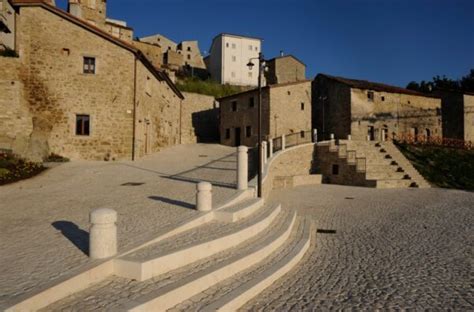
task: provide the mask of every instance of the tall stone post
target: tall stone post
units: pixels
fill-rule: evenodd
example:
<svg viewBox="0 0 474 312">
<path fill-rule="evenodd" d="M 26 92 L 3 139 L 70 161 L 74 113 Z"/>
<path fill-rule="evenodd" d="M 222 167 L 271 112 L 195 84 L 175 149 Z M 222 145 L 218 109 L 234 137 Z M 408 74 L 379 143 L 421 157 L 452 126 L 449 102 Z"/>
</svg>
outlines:
<svg viewBox="0 0 474 312">
<path fill-rule="evenodd" d="M 318 142 L 318 131 L 317 129 L 313 129 L 313 142 L 316 143 Z"/>
<path fill-rule="evenodd" d="M 237 149 L 237 189 L 240 190 L 247 190 L 248 188 L 248 148 L 245 146 L 239 146 Z"/>
<path fill-rule="evenodd" d="M 89 256 L 93 259 L 102 259 L 111 257 L 117 254 L 117 226 L 116 228 L 117 214 L 115 210 L 105 208 L 93 210 L 90 214 L 90 221 L 91 225 L 90 229 L 89 246 Z"/>
<path fill-rule="evenodd" d="M 335 135 L 331 133 L 330 136 L 330 140 L 332 140 L 330 141 L 335 140 Z"/>
<path fill-rule="evenodd" d="M 348 141 L 351 141 L 352 139 L 351 135 L 348 135 L 347 138 Z"/>
<path fill-rule="evenodd" d="M 264 141 L 262 143 L 262 165 L 265 165 L 267 162 L 268 151 L 267 150 L 267 143 L 268 142 Z"/>
<path fill-rule="evenodd" d="M 268 141 L 269 157 L 270 158 L 274 157 L 273 156 L 273 140 L 271 137 Z"/>
<path fill-rule="evenodd" d="M 196 209 L 199 211 L 203 211 L 203 212 L 212 210 L 212 184 L 207 182 L 201 182 L 197 184 L 196 205 Z"/>
<path fill-rule="evenodd" d="M 286 138 L 284 134 L 283 134 L 281 138 L 281 142 L 282 150 L 285 150 L 286 148 Z"/>
</svg>

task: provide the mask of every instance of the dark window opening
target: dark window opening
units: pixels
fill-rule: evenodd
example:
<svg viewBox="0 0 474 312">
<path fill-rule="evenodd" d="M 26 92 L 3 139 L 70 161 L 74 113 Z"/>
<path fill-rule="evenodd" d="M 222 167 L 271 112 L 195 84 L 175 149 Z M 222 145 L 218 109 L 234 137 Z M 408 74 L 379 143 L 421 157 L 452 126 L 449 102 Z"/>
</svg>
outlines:
<svg viewBox="0 0 474 312">
<path fill-rule="evenodd" d="M 374 101 L 374 92 L 372 91 L 368 91 L 367 96 L 369 101 Z"/>
<path fill-rule="evenodd" d="M 383 95 L 381 98 L 382 101 L 385 101 L 385 97 Z"/>
<path fill-rule="evenodd" d="M 247 137 L 251 137 L 252 133 L 252 128 L 251 126 L 247 126 L 246 129 L 246 135 Z"/>
<path fill-rule="evenodd" d="M 339 165 L 335 164 L 333 164 L 332 167 L 332 174 L 334 175 L 338 175 L 339 173 Z"/>
<path fill-rule="evenodd" d="M 300 133 L 300 137 L 303 138 L 305 137 L 305 131 L 301 131 Z"/>
<path fill-rule="evenodd" d="M 287 94 L 290 95 L 291 95 L 291 91 L 287 91 Z"/>
<path fill-rule="evenodd" d="M 187 57 L 188 61 L 189 60 L 191 59 L 191 55 L 188 54 Z"/>
<path fill-rule="evenodd" d="M 225 137 L 226 139 L 230 139 L 230 129 L 226 129 L 225 132 L 226 132 Z"/>
<path fill-rule="evenodd" d="M 91 135 L 90 134 L 90 116 L 88 115 L 76 115 L 76 135 L 87 136 Z"/>
<path fill-rule="evenodd" d="M 96 62 L 95 58 L 91 57 L 84 57 L 83 68 L 83 73 L 88 74 L 95 74 L 96 66 Z"/>
<path fill-rule="evenodd" d="M 235 112 L 237 111 L 237 101 L 234 101 L 231 103 L 232 107 L 232 111 Z"/>
<path fill-rule="evenodd" d="M 302 102 L 301 105 L 301 110 L 303 111 L 305 108 L 305 103 Z"/>
<path fill-rule="evenodd" d="M 189 47 L 188 46 L 187 51 L 191 52 L 191 47 Z"/>
<path fill-rule="evenodd" d="M 252 98 L 249 98 L 249 108 L 253 108 L 255 105 L 254 97 L 250 97 Z"/>
</svg>

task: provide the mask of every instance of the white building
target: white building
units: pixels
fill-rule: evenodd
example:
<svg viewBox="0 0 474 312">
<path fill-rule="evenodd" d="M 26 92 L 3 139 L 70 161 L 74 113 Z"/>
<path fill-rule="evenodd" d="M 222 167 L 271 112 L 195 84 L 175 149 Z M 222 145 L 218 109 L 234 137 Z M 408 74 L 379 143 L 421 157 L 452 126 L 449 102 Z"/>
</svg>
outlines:
<svg viewBox="0 0 474 312">
<path fill-rule="evenodd" d="M 216 81 L 222 84 L 226 84 L 246 86 L 258 86 L 258 66 L 249 69 L 247 65 L 251 58 L 258 58 L 259 52 L 261 52 L 261 39 L 222 33 L 214 38 L 210 50 L 210 54 L 206 60 L 207 66 L 212 78 Z M 258 64 L 258 60 L 253 60 L 254 65 Z"/>
</svg>

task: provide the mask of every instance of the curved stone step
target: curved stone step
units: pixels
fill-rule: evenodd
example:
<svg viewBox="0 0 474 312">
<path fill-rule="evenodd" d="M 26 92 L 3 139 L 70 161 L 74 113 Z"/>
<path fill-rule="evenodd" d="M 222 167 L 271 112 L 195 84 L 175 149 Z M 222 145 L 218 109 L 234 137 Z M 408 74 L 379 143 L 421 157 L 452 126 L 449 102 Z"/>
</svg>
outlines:
<svg viewBox="0 0 474 312">
<path fill-rule="evenodd" d="M 243 219 L 249 216 L 254 213 L 260 208 L 264 205 L 264 200 L 261 198 L 252 198 L 230 206 L 221 209 L 214 212 L 214 214 L 217 220 L 227 222 L 235 222 Z"/>
<path fill-rule="evenodd" d="M 235 246 L 257 235 L 261 232 L 273 222 L 281 210 L 281 205 L 267 207 L 255 215 L 240 222 L 233 223 L 211 222 L 195 230 L 186 232 L 179 236 L 171 238 L 145 248 L 136 252 L 115 260 L 115 273 L 119 276 L 142 281 L 189 264 L 224 250 Z"/>
<path fill-rule="evenodd" d="M 146 302 L 169 289 L 169 287 L 179 287 L 176 285 L 184 285 L 193 277 L 199 276 L 199 272 L 209 271 L 212 268 L 216 268 L 227 263 L 229 263 L 230 259 L 245 255 L 250 253 L 261 246 L 266 246 L 270 242 L 274 241 L 294 223 L 293 218 L 293 214 L 286 210 L 282 210 L 276 219 L 270 226 L 257 236 L 250 239 L 239 245 L 185 266 L 150 279 L 143 281 L 138 281 L 116 276 L 111 276 L 105 280 L 96 284 L 92 285 L 87 289 L 73 294 L 68 297 L 47 306 L 43 311 L 82 311 L 101 310 L 114 311 L 123 310 L 125 305 L 135 306 Z M 180 295 L 186 296 L 186 292 Z M 209 288 L 212 284 L 206 286 Z"/>
<path fill-rule="evenodd" d="M 311 236 L 311 221 L 299 219 L 297 225 L 292 232 L 292 236 L 284 246 L 260 263 L 245 271 L 225 281 L 216 285 L 204 293 L 203 296 L 196 296 L 171 310 L 188 311 L 236 311 L 249 301 L 286 274 L 293 268 L 294 268 L 303 257 L 310 246 Z"/>
<path fill-rule="evenodd" d="M 296 214 L 294 211 L 289 217 L 285 218 L 283 225 L 266 238 L 252 245 L 252 247 L 222 262 L 203 270 L 190 275 L 176 283 L 171 284 L 155 292 L 151 292 L 146 296 L 139 299 L 134 302 L 130 302 L 120 307 L 121 310 L 134 311 L 164 311 L 204 291 L 210 287 L 233 276 L 238 273 L 255 265 L 263 260 L 278 249 L 285 244 L 290 236 L 296 222 Z"/>
</svg>

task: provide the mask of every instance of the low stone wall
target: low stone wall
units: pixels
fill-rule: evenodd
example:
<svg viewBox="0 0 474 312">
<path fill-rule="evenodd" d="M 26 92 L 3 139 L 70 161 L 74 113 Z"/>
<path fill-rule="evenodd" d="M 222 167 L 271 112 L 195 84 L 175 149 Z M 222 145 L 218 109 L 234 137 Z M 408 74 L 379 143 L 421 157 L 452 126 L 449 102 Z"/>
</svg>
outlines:
<svg viewBox="0 0 474 312">
<path fill-rule="evenodd" d="M 263 197 L 267 198 L 272 190 L 281 188 L 294 187 L 299 185 L 318 184 L 322 183 L 319 175 L 312 175 L 313 169 L 315 166 L 313 162 L 313 157 L 315 145 L 313 143 L 309 143 L 284 150 L 277 153 L 270 159 L 268 161 L 264 169 L 263 186 Z M 250 186 L 257 187 L 257 177 L 250 182 Z"/>
<path fill-rule="evenodd" d="M 218 119 L 219 111 L 214 97 L 200 94 L 183 92 L 185 98 L 182 103 L 182 113 L 181 144 L 191 144 L 201 142 L 217 142 L 219 137 L 218 132 Z"/>
</svg>

